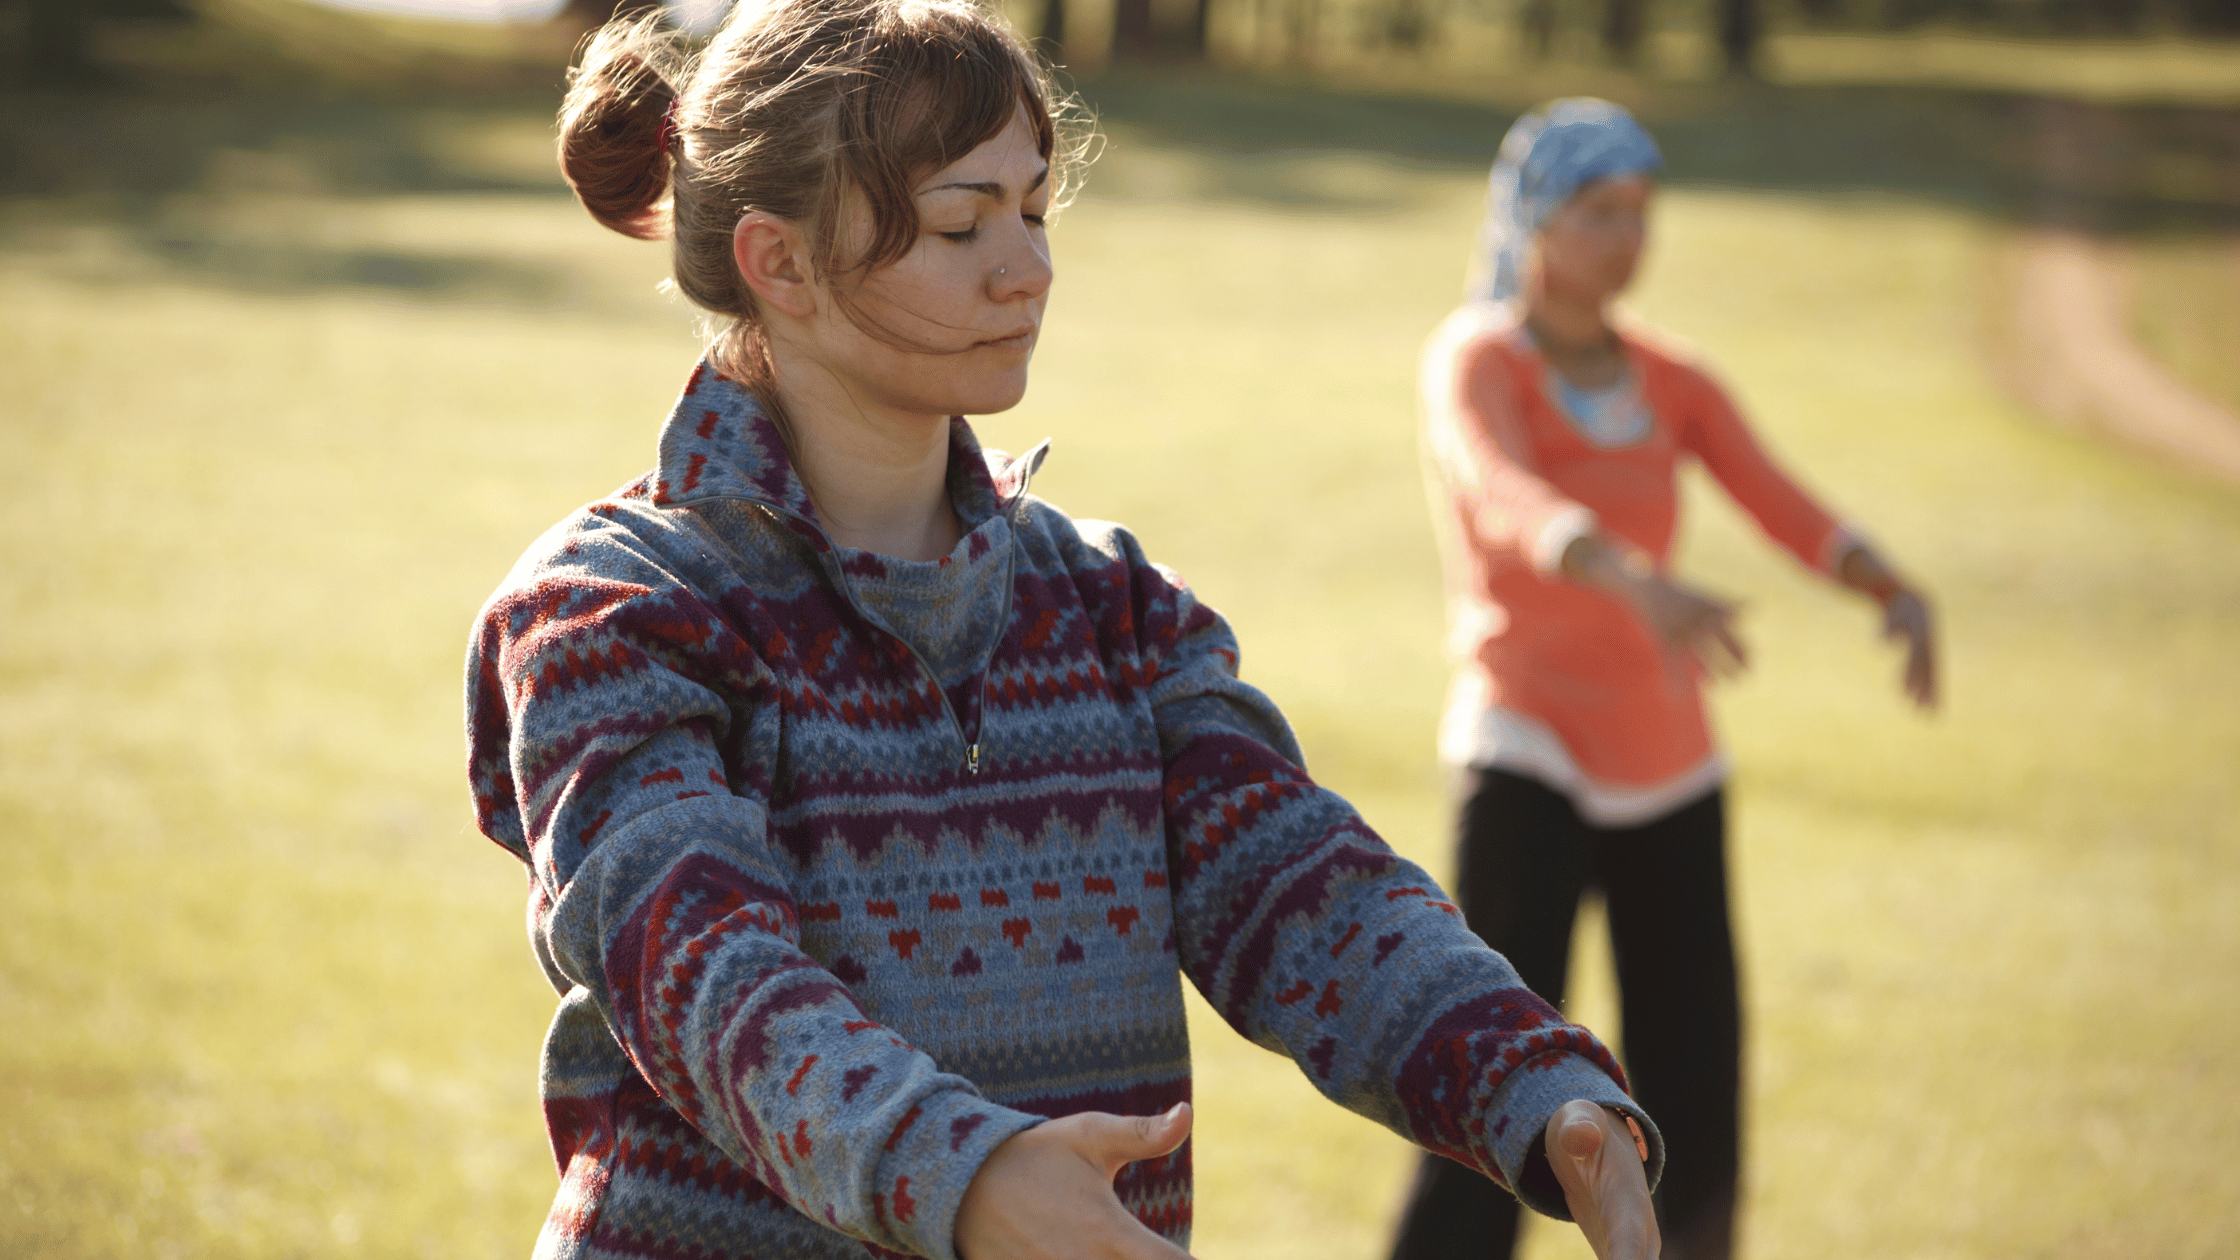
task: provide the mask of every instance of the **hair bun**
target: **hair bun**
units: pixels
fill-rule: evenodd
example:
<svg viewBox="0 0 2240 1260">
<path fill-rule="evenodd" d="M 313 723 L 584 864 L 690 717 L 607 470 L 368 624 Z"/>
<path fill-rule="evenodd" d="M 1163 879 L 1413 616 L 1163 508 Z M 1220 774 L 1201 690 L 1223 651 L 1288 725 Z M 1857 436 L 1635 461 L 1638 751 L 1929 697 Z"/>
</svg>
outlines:
<svg viewBox="0 0 2240 1260">
<path fill-rule="evenodd" d="M 595 35 L 570 73 L 568 90 L 560 115 L 559 163 L 563 174 L 588 212 L 603 225 L 632 238 L 654 240 L 668 236 L 673 126 L 679 90 L 664 67 L 679 60 L 675 36 L 664 30 L 659 14 L 609 23 Z"/>
</svg>

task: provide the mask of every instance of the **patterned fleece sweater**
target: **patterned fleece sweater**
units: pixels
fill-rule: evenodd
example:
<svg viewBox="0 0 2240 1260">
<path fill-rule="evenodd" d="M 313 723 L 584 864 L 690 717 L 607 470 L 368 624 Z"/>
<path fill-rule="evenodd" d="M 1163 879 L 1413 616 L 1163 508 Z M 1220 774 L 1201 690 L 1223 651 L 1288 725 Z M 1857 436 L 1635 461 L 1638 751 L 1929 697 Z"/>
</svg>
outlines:
<svg viewBox="0 0 2240 1260">
<path fill-rule="evenodd" d="M 832 545 L 772 426 L 747 393 L 702 364 L 662 430 L 656 471 L 571 516 L 534 544 L 480 615 L 466 678 L 471 780 L 482 831 L 527 863 L 534 952 L 561 998 L 542 1054 L 542 1094 L 562 1186 L 539 1243 L 539 1256 L 833 1258 L 910 1253 L 948 1260 L 962 1191 L 995 1145 L 1044 1119 L 1080 1112 L 1154 1113 L 1190 1096 L 1182 975 L 1244 1036 L 1292 1059 L 1328 1097 L 1565 1213 L 1535 1140 L 1555 1107 L 1580 1096 L 1639 1117 L 1610 1053 L 1523 988 L 1509 965 L 1468 933 L 1433 881 L 1391 852 L 1344 801 L 1310 781 L 1289 728 L 1267 699 L 1237 678 L 1237 648 L 1224 622 L 1117 526 L 1074 520 L 1026 493 L 1043 448 L 1018 461 L 983 455 L 964 420 L 953 421 L 948 489 L 967 533 L 940 561 L 909 563 Z M 1191 1217 L 1189 1148 L 1124 1169 L 1117 1193 L 1145 1225 L 1186 1246 Z"/>
</svg>

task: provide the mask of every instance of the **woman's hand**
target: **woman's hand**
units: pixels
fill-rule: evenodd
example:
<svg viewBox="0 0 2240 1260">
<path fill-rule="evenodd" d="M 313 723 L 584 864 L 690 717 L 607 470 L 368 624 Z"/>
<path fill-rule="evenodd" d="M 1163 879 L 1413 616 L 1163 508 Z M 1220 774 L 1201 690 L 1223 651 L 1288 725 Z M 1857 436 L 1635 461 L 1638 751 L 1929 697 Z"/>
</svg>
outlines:
<svg viewBox="0 0 2240 1260">
<path fill-rule="evenodd" d="M 1643 1157 L 1622 1115 L 1586 1100 L 1573 1100 L 1557 1110 L 1543 1133 L 1547 1160 L 1564 1192 L 1567 1205 L 1598 1260 L 1656 1260 L 1662 1247 L 1647 1183 Z"/>
<path fill-rule="evenodd" d="M 1930 611 L 1925 600 L 1911 589 L 1900 589 L 1884 604 L 1882 635 L 1886 641 L 1904 641 L 1906 654 L 1902 683 L 1905 692 L 1921 709 L 1934 711 L 1938 704 L 1938 675 Z"/>
<path fill-rule="evenodd" d="M 1907 651 L 1901 685 L 1908 696 L 1923 710 L 1935 710 L 1938 702 L 1938 674 L 1931 612 L 1925 598 L 1903 581 L 1876 553 L 1863 544 L 1854 544 L 1844 555 L 1837 571 L 1840 582 L 1876 601 L 1883 610 L 1882 637 L 1888 641 L 1902 641 Z"/>
<path fill-rule="evenodd" d="M 1692 655 L 1706 671 L 1721 678 L 1739 675 L 1747 666 L 1747 652 L 1734 625 L 1738 606 L 1654 573 L 1637 577 L 1625 595 L 1628 601 L 1661 640 Z"/>
<path fill-rule="evenodd" d="M 1660 641 L 1695 658 L 1708 673 L 1726 678 L 1738 674 L 1747 666 L 1747 651 L 1735 627 L 1737 606 L 1655 573 L 1643 562 L 1589 533 L 1573 541 L 1564 551 L 1561 566 L 1568 576 L 1612 594 L 1630 606 Z"/>
<path fill-rule="evenodd" d="M 954 1232 L 957 1252 L 965 1260 L 1189 1260 L 1188 1254 L 1145 1227 L 1121 1205 L 1111 1186 L 1116 1173 L 1128 1163 L 1164 1155 L 1178 1148 L 1190 1133 L 1191 1111 L 1185 1103 L 1159 1116 L 1126 1117 L 1091 1111 L 1053 1120 L 1015 1134 L 992 1151 L 968 1187 L 959 1208 Z"/>
</svg>

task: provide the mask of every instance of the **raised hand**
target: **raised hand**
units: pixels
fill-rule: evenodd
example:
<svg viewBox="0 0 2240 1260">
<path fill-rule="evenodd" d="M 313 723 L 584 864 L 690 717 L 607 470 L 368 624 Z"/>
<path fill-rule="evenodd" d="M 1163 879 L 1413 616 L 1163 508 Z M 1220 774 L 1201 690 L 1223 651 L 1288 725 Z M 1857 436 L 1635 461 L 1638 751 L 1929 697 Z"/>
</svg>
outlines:
<svg viewBox="0 0 2240 1260">
<path fill-rule="evenodd" d="M 1642 1155 L 1622 1115 L 1592 1102 L 1575 1099 L 1557 1110 L 1543 1133 L 1547 1160 L 1564 1192 L 1567 1205 L 1598 1260 L 1657 1260 L 1661 1246 Z"/>
<path fill-rule="evenodd" d="M 955 1229 L 956 1248 L 963 1260 L 1189 1260 L 1188 1254 L 1142 1225 L 1121 1205 L 1112 1188 L 1113 1177 L 1128 1163 L 1169 1154 L 1187 1138 L 1193 1118 L 1188 1104 L 1179 1104 L 1162 1115 L 1125 1117 L 1091 1111 L 1049 1121 L 1010 1137 L 990 1154 L 968 1187 L 959 1209 Z"/>
</svg>

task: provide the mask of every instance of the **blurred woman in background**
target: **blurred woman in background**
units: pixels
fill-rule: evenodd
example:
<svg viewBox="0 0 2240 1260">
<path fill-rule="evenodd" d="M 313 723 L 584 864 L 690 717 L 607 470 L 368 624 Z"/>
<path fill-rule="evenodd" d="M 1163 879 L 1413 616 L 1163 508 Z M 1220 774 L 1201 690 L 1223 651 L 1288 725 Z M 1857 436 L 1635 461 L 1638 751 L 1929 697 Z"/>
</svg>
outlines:
<svg viewBox="0 0 2240 1260">
<path fill-rule="evenodd" d="M 1555 100 L 1521 119 L 1505 138 L 1492 174 L 1488 216 L 1468 302 L 1434 334 L 1420 379 L 1457 670 L 1440 736 L 1441 759 L 1461 770 L 1459 900 L 1469 923 L 1547 1001 L 1562 1003 L 1576 905 L 1590 889 L 1604 897 L 1618 979 L 1625 1062 L 1639 1097 L 1662 1124 L 1673 1160 L 1657 1196 L 1666 1256 L 1702 1260 L 1731 1255 L 1739 1161 L 1740 1012 L 1725 863 L 1724 762 L 1706 722 L 1699 680 L 1746 664 L 1733 605 L 1671 576 L 1680 462 L 1698 460 L 1775 543 L 1811 569 L 1875 602 L 1886 634 L 1905 645 L 1904 690 L 1923 709 L 1936 703 L 1936 666 L 1928 603 L 1863 540 L 1816 503 L 1766 455 L 1719 386 L 1680 349 L 1611 308 L 1637 272 L 1661 158 L 1653 139 L 1621 108 L 1602 100 Z M 1426 1156 L 1399 1227 L 1394 1260 L 1498 1260 L 1512 1251 L 1519 1215 L 1514 1197 L 1456 1162 Z"/>
</svg>

